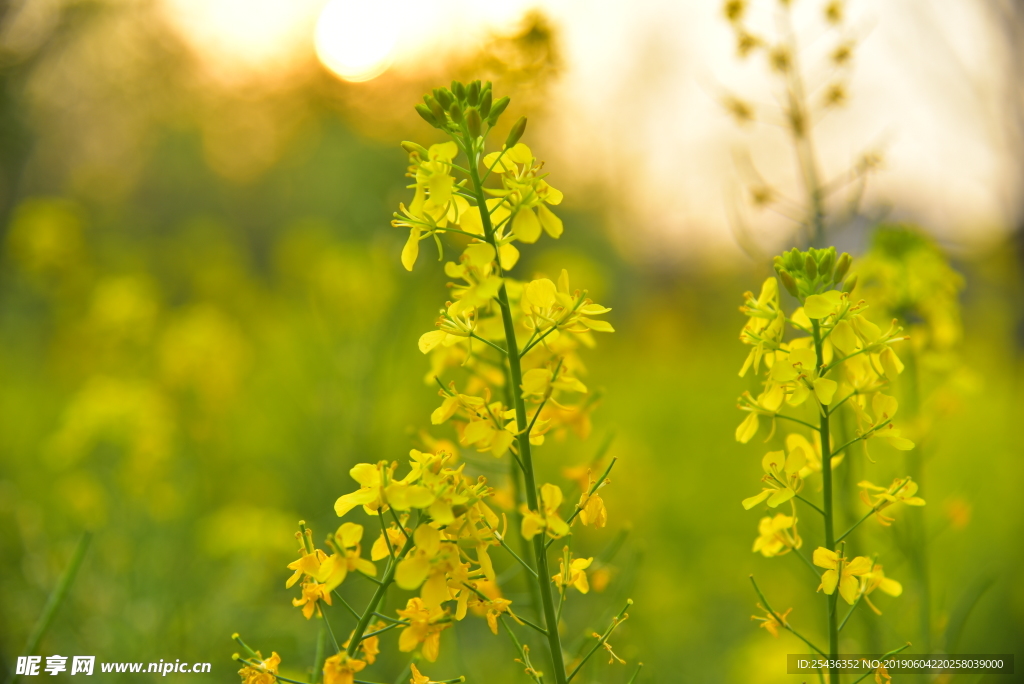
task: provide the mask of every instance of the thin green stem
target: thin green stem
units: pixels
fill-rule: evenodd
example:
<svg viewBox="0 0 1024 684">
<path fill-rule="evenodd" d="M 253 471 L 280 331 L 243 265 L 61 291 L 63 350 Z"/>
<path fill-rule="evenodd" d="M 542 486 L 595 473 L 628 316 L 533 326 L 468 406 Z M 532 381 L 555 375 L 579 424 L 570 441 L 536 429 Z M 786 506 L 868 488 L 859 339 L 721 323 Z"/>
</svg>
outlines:
<svg viewBox="0 0 1024 684">
<path fill-rule="evenodd" d="M 830 444 L 830 429 L 829 414 L 821 413 L 819 431 L 822 459 L 823 496 L 825 547 L 834 551 L 836 544 L 834 526 L 832 462 L 833 455 Z M 829 658 L 834 661 L 838 656 L 838 638 L 837 607 L 838 591 L 826 594 L 828 631 L 829 637 Z M 818 367 L 823 365 L 823 348 L 819 323 L 817 319 L 812 319 L 812 331 Z M 829 684 L 840 684 L 840 673 L 837 667 L 829 667 Z"/>
<path fill-rule="evenodd" d="M 497 530 L 492 529 L 492 533 L 502 547 L 511 554 L 516 561 L 536 578 L 539 578 L 538 572 L 529 565 L 528 563 L 512 550 L 503 537 Z"/>
<path fill-rule="evenodd" d="M 69 563 L 49 597 L 46 604 L 27 641 L 23 651 L 26 656 L 34 654 L 53 621 L 59 608 L 63 603 L 76 576 L 90 544 L 92 536 L 91 532 L 84 532 L 76 545 Z M 8 684 L 13 684 L 20 679 L 21 675 L 13 674 L 8 680 Z"/>
<path fill-rule="evenodd" d="M 864 597 L 864 593 L 861 593 L 857 599 L 854 603 L 850 608 L 848 612 L 840 624 L 838 628 L 840 632 L 841 632 L 855 611 L 857 607 L 861 601 Z"/>
<path fill-rule="evenodd" d="M 528 656 L 523 646 L 512 630 L 506 622 L 503 615 L 499 617 L 499 621 L 510 637 L 521 657 L 521 663 L 525 666 L 528 661 Z M 543 678 L 537 675 L 529 668 L 526 673 L 538 684 L 543 684 Z"/>
<path fill-rule="evenodd" d="M 310 684 L 315 684 L 319 678 L 318 673 L 322 672 L 324 663 L 326 656 L 326 630 L 322 626 L 318 633 L 313 667 L 310 676 Z"/>
<path fill-rule="evenodd" d="M 609 464 L 599 479 L 597 479 L 588 491 L 588 497 L 593 495 L 608 476 L 617 461 L 617 456 Z M 582 510 L 582 507 L 577 503 L 573 512 L 567 520 L 567 524 L 571 525 L 572 523 Z M 546 550 L 555 540 L 550 538 L 545 545 Z"/>
<path fill-rule="evenodd" d="M 262 666 L 257 662 L 239 656 L 239 657 L 233 659 L 243 663 L 251 667 L 263 670 Z M 279 675 L 272 675 L 276 680 L 289 683 L 290 684 L 309 684 L 304 682 Z M 315 672 L 314 677 L 315 679 Z"/>
<path fill-rule="evenodd" d="M 378 612 L 374 612 L 374 617 L 376 617 L 387 622 L 398 625 L 408 625 L 409 621 L 407 620 L 397 619 Z"/>
<path fill-rule="evenodd" d="M 538 490 L 533 465 L 531 445 L 528 436 L 525 432 L 526 416 L 525 402 L 519 389 L 522 384 L 522 372 L 514 322 L 506 286 L 503 280 L 497 297 L 506 339 L 507 356 L 511 382 L 511 389 L 515 403 L 518 452 L 522 463 L 528 507 L 532 510 L 538 510 Z M 563 684 L 567 682 L 554 603 L 548 578 L 550 574 L 542 535 L 534 535 L 533 542 L 538 583 L 550 655 L 556 684 Z M 486 210 L 486 198 L 479 172 L 478 154 L 467 135 L 465 149 L 471 151 L 469 167 L 472 186 L 479 207 L 485 235 L 496 251 L 499 249 L 490 215 Z M 500 260 L 498 267 L 500 276 Z"/>
<path fill-rule="evenodd" d="M 571 681 L 581 670 L 589 659 L 606 643 L 611 634 L 623 621 L 623 617 L 631 604 L 632 606 L 632 600 L 630 599 L 618 615 L 613 618 L 612 623 L 599 638 L 597 642 L 572 671 L 569 675 L 567 681 Z"/>
<path fill-rule="evenodd" d="M 499 351 L 502 355 L 507 355 L 508 352 L 503 348 L 498 345 L 487 340 L 479 336 L 472 332 L 470 335 L 471 338 L 476 339 Z"/>
<path fill-rule="evenodd" d="M 807 499 L 800 495 L 796 494 L 796 498 L 803 502 L 812 508 L 824 517 L 825 512 L 819 507 Z"/>
<path fill-rule="evenodd" d="M 375 591 L 365 611 L 359 620 L 354 630 L 347 649 L 349 656 L 355 656 L 360 643 L 367 628 L 377 609 L 394 579 L 394 575 L 399 561 L 403 559 L 411 550 L 414 545 L 413 534 L 408 534 L 406 541 L 395 562 L 391 563 L 382 580 Z"/>
<path fill-rule="evenodd" d="M 333 630 L 330 624 L 325 611 L 321 605 L 320 614 L 329 635 L 334 645 L 335 652 L 340 652 L 341 649 Z"/>
<path fill-rule="evenodd" d="M 781 414 L 772 414 L 774 417 L 792 421 L 798 423 L 816 431 L 820 431 L 819 427 L 805 421 L 798 419 L 794 417 Z"/>
<path fill-rule="evenodd" d="M 836 540 L 837 543 L 841 542 L 872 515 L 877 511 L 873 508 L 854 524 L 845 532 L 839 537 Z"/>
<path fill-rule="evenodd" d="M 396 555 L 390 540 L 383 517 L 384 516 L 379 514 L 377 515 L 381 529 L 383 538 L 389 553 L 389 557 L 393 560 Z"/>
<path fill-rule="evenodd" d="M 798 549 L 794 549 L 793 553 L 797 556 L 802 560 L 804 565 L 806 565 L 818 580 L 820 581 L 820 576 L 819 572 L 808 558 L 801 553 Z"/>
<path fill-rule="evenodd" d="M 531 350 L 552 332 L 557 329 L 557 326 L 553 326 L 549 328 L 542 334 L 531 342 L 520 352 L 519 357 L 522 358 Z"/>
<path fill-rule="evenodd" d="M 812 642 L 798 632 L 772 608 L 766 597 L 760 589 L 753 575 L 750 575 L 751 582 L 766 611 L 775 618 L 778 624 L 793 634 L 810 647 L 817 653 L 824 656 L 826 654 Z"/>
<path fill-rule="evenodd" d="M 408 626 L 404 623 L 399 623 L 393 623 L 369 633 L 364 634 L 363 639 L 366 639 L 380 634 L 402 626 Z"/>
<path fill-rule="evenodd" d="M 350 613 L 358 622 L 361 616 L 344 598 L 338 591 L 337 588 L 332 592 L 336 598 L 340 600 L 341 603 Z"/>
</svg>

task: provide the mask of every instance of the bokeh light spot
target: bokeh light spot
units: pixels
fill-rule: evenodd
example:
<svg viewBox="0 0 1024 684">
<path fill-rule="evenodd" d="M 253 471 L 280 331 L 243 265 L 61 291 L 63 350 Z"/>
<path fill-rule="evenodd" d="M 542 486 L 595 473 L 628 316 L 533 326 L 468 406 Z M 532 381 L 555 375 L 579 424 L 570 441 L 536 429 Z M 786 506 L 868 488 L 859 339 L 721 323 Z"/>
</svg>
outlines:
<svg viewBox="0 0 1024 684">
<path fill-rule="evenodd" d="M 346 81 L 355 82 L 368 81 L 382 74 L 391 64 L 392 54 L 398 40 L 400 28 L 397 2 L 385 1 L 369 3 L 356 0 L 332 0 L 324 8 L 317 22 L 315 33 L 315 46 L 318 57 L 325 67 Z"/>
</svg>

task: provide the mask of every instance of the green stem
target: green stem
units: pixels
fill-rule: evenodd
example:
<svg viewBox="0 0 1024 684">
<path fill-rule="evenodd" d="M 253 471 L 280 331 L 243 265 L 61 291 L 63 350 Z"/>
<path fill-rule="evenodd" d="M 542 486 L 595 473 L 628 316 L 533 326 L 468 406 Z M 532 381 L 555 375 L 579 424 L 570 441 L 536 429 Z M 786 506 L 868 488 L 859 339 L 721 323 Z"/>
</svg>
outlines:
<svg viewBox="0 0 1024 684">
<path fill-rule="evenodd" d="M 833 483 L 832 472 L 832 453 L 830 443 L 830 423 L 828 414 L 821 413 L 819 433 L 822 457 L 823 496 L 825 547 L 834 551 L 836 543 L 834 528 Z M 838 656 L 838 639 L 839 633 L 837 617 L 837 606 L 838 592 L 834 591 L 830 594 L 826 594 L 828 631 L 829 637 L 829 658 L 834 661 Z M 819 369 L 824 363 L 820 328 L 817 320 L 812 320 L 812 331 L 818 365 Z M 829 667 L 829 684 L 839 684 L 840 680 L 839 668 Z"/>
<path fill-rule="evenodd" d="M 611 461 L 606 469 L 599 479 L 597 479 L 588 491 L 588 496 L 592 496 L 608 476 L 617 461 L 617 456 L 611 460 Z M 567 524 L 571 525 L 582 509 L 578 503 L 577 503 L 573 512 L 567 520 Z M 550 539 L 545 544 L 545 549 L 549 548 L 551 544 L 556 540 Z"/>
<path fill-rule="evenodd" d="M 326 629 L 322 626 L 318 633 L 313 667 L 310 676 L 310 684 L 315 684 L 319 678 L 318 674 L 322 672 L 324 663 L 326 658 Z"/>
<path fill-rule="evenodd" d="M 524 476 L 527 504 L 531 510 L 538 510 L 538 491 L 533 465 L 531 445 L 525 430 L 527 413 L 521 389 L 522 381 L 522 372 L 514 322 L 506 286 L 503 281 L 497 298 L 504 328 L 512 395 L 515 403 L 517 430 L 517 443 Z M 548 578 L 550 574 L 544 546 L 544 535 L 534 535 L 533 548 L 538 576 L 537 580 L 545 622 L 548 643 L 556 684 L 566 684 L 567 680 L 556 616 L 556 612 Z M 478 204 L 486 237 L 497 253 L 499 247 L 495 237 L 490 215 L 486 210 L 486 199 L 479 173 L 478 153 L 467 135 L 465 149 L 471 151 L 469 168 L 471 180 Z M 500 259 L 497 266 L 500 274 Z"/>
<path fill-rule="evenodd" d="M 781 414 L 773 414 L 773 417 L 780 418 L 792 421 L 798 423 L 807 427 L 813 430 L 818 431 L 819 427 L 794 417 Z"/>
<path fill-rule="evenodd" d="M 84 532 L 73 553 L 69 564 L 60 578 L 57 585 L 49 597 L 43 611 L 27 641 L 23 651 L 25 655 L 33 655 L 37 650 L 44 635 L 48 630 L 58 610 L 63 603 L 80 567 L 92 538 L 91 532 Z M 8 684 L 13 684 L 20 679 L 21 675 L 13 674 L 8 681 Z"/>
<path fill-rule="evenodd" d="M 599 638 L 597 642 L 570 674 L 567 681 L 571 681 L 581 670 L 586 663 L 594 653 L 606 643 L 611 634 L 622 621 L 623 616 L 630 605 L 632 605 L 631 598 L 617 616 L 613 619 L 612 623 Z"/>
<path fill-rule="evenodd" d="M 366 609 L 360 618 L 354 630 L 347 650 L 350 657 L 355 656 L 360 643 L 369 624 L 393 581 L 398 564 L 411 550 L 414 545 L 413 535 L 409 533 L 404 545 L 397 558 L 391 563 L 386 572 L 383 579 L 377 587 Z"/>
<path fill-rule="evenodd" d="M 798 549 L 794 549 L 793 553 L 800 558 L 803 562 L 810 570 L 819 581 L 820 581 L 821 576 L 819 572 L 808 558 L 801 553 Z"/>
<path fill-rule="evenodd" d="M 873 514 L 877 511 L 873 508 L 853 525 L 836 540 L 837 543 L 842 541 L 864 522 Z"/>
<path fill-rule="evenodd" d="M 499 346 L 479 336 L 474 333 L 470 333 L 470 337 L 480 341 L 495 349 L 504 355 L 508 355 L 507 354 L 506 350 Z"/>
<path fill-rule="evenodd" d="M 757 584 L 753 575 L 750 575 L 750 579 L 757 595 L 761 600 L 764 608 L 774 617 L 778 624 L 796 636 L 815 651 L 817 653 L 824 656 L 824 652 L 809 640 L 792 628 L 786 620 L 785 620 L 774 610 Z"/>
<path fill-rule="evenodd" d="M 864 597 L 864 593 L 861 593 L 857 599 L 851 607 L 841 623 L 838 628 L 840 632 L 841 632 L 847 623 L 861 601 Z"/>
<path fill-rule="evenodd" d="M 795 494 L 796 498 L 803 502 L 812 508 L 820 514 L 824 516 L 825 512 L 821 508 L 814 504 L 810 501 L 799 494 Z"/>
</svg>

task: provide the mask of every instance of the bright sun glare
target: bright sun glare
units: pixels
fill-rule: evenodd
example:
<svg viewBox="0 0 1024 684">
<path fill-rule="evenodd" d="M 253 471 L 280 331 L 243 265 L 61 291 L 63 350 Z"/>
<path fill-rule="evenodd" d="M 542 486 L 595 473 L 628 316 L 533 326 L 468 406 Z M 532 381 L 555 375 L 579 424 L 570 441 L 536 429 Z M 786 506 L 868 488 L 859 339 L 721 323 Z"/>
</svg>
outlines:
<svg viewBox="0 0 1024 684">
<path fill-rule="evenodd" d="M 393 51 L 397 43 L 400 29 L 398 19 L 397 2 L 390 0 L 332 0 L 324 8 L 317 22 L 315 33 L 315 48 L 319 59 L 325 66 L 344 80 L 352 82 L 368 81 L 382 74 L 391 64 Z"/>
</svg>

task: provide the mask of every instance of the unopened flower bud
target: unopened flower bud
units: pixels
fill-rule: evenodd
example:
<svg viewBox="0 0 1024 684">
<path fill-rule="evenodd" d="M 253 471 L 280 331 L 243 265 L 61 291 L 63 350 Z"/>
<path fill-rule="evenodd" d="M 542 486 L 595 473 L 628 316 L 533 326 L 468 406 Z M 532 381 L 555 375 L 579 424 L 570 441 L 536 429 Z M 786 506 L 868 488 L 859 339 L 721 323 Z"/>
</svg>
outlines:
<svg viewBox="0 0 1024 684">
<path fill-rule="evenodd" d="M 487 119 L 491 110 L 492 102 L 492 94 L 490 89 L 488 88 L 481 95 L 479 108 L 481 117 Z"/>
<path fill-rule="evenodd" d="M 451 86 L 451 91 L 455 96 L 457 100 L 464 100 L 466 95 L 465 87 L 460 81 L 453 80 Z"/>
<path fill-rule="evenodd" d="M 510 98 L 506 96 L 496 101 L 492 106 L 488 118 L 488 126 L 494 126 L 500 116 L 507 107 L 510 102 Z"/>
<path fill-rule="evenodd" d="M 401 145 L 409 154 L 418 153 L 424 160 L 428 158 L 428 153 L 427 149 L 417 143 L 409 141 L 403 141 Z"/>
<path fill-rule="evenodd" d="M 443 125 L 446 121 L 445 110 L 439 102 L 433 97 L 428 95 L 424 98 L 427 104 L 439 125 Z"/>
<path fill-rule="evenodd" d="M 446 111 L 454 101 L 452 94 L 447 90 L 443 88 L 438 88 L 434 90 L 434 96 Z"/>
<path fill-rule="evenodd" d="M 476 107 L 472 107 L 467 111 L 465 116 L 467 127 L 471 136 L 475 138 L 480 136 L 482 122 L 480 114 Z"/>
<path fill-rule="evenodd" d="M 780 280 L 787 291 L 794 297 L 798 297 L 798 287 L 795 279 L 790 272 L 784 269 L 777 269 Z"/>
<path fill-rule="evenodd" d="M 480 81 L 477 80 L 470 83 L 466 92 L 466 97 L 467 101 L 470 105 L 475 106 L 479 103 L 480 89 Z"/>
<path fill-rule="evenodd" d="M 505 145 L 510 148 L 518 142 L 522 136 L 526 128 L 527 120 L 525 116 L 524 117 L 520 117 L 512 127 L 508 135 Z"/>
<path fill-rule="evenodd" d="M 848 253 L 844 252 L 838 258 L 833 278 L 833 282 L 839 282 L 845 277 L 852 263 L 852 258 Z"/>
<path fill-rule="evenodd" d="M 817 264 L 812 256 L 809 253 L 804 260 L 804 270 L 810 280 L 812 280 L 816 278 L 818 274 Z"/>
<path fill-rule="evenodd" d="M 832 272 L 836 257 L 834 248 L 829 248 L 820 259 L 818 265 L 818 269 L 819 273 L 827 278 Z"/>
<path fill-rule="evenodd" d="M 463 112 L 461 108 L 458 103 L 453 103 L 450 108 L 448 112 L 450 116 L 455 123 L 462 123 L 463 119 Z"/>
<path fill-rule="evenodd" d="M 423 104 L 417 104 L 414 108 L 417 113 L 428 123 L 432 126 L 437 127 L 439 126 L 438 122 L 429 108 Z"/>
<path fill-rule="evenodd" d="M 852 292 L 856 286 L 858 278 L 856 274 L 849 277 L 845 282 L 843 286 L 843 292 L 848 293 Z"/>
</svg>

